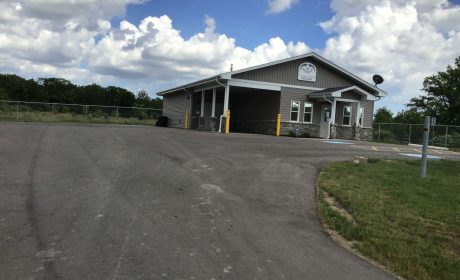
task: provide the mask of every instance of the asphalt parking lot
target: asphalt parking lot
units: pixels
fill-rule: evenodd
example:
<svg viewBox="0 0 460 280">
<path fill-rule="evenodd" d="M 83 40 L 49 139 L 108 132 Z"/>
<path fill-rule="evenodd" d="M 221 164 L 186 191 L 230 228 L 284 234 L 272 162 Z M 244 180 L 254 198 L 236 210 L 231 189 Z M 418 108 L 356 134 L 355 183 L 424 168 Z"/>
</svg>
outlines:
<svg viewBox="0 0 460 280">
<path fill-rule="evenodd" d="M 354 156 L 405 157 L 393 149 L 372 149 L 373 143 L 334 144 L 319 140 L 240 134 L 226 135 L 164 128 L 91 125 L 0 123 L 0 279 L 367 279 L 393 279 L 390 275 L 344 250 L 323 233 L 316 213 L 315 196 L 315 178 L 327 162 L 350 159 Z M 446 158 L 458 159 L 458 154 L 445 154 Z"/>
</svg>

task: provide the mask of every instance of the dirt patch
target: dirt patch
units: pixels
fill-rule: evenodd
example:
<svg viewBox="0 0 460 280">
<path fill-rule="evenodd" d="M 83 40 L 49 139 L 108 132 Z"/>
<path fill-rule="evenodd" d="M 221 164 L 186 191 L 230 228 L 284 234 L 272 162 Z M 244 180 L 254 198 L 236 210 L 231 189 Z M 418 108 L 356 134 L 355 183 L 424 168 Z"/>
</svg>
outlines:
<svg viewBox="0 0 460 280">
<path fill-rule="evenodd" d="M 330 208 L 337 212 L 342 216 L 348 220 L 350 222 L 354 224 L 356 224 L 356 220 L 334 197 L 325 191 L 322 191 L 324 196 L 324 201 L 328 204 Z"/>
</svg>

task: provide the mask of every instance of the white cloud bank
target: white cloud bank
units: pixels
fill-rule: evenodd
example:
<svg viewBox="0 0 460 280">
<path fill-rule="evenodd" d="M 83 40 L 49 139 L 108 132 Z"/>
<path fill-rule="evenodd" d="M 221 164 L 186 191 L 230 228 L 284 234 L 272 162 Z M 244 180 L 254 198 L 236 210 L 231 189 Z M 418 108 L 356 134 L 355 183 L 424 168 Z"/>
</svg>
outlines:
<svg viewBox="0 0 460 280">
<path fill-rule="evenodd" d="M 346 67 L 360 76 L 367 78 L 376 73 L 383 75 L 387 81 L 381 86 L 387 89 L 390 95 L 385 102 L 402 105 L 414 96 L 419 95 L 424 77 L 431 75 L 444 70 L 448 64 L 453 64 L 455 57 L 460 56 L 460 6 L 455 6 L 444 0 L 395 1 L 345 0 L 332 0 L 331 9 L 336 13 L 333 18 L 319 24 L 325 31 L 332 34 L 331 38 L 327 40 L 325 49 L 321 51 L 324 56 Z"/>
<path fill-rule="evenodd" d="M 312 50 L 304 42 L 284 42 L 281 38 L 275 37 L 251 50 L 238 46 L 235 39 L 216 31 L 216 21 L 210 17 L 205 17 L 204 30 L 189 38 L 182 37 L 179 30 L 174 28 L 172 20 L 167 16 L 144 18 L 138 26 L 123 20 L 119 26 L 111 26 L 110 19 L 124 14 L 128 4 L 142 3 L 142 0 L 26 0 L 21 3 L 12 1 L 0 2 L 0 71 L 14 73 L 30 77 L 58 76 L 80 82 L 122 83 L 133 90 L 144 87 L 150 90 L 156 90 L 179 83 L 227 71 L 232 63 L 236 69 L 305 53 Z M 330 36 L 324 48 L 317 52 L 366 79 L 377 73 L 383 75 L 386 80 L 383 86 L 391 95 L 382 102 L 402 105 L 411 97 L 420 94 L 421 83 L 424 77 L 442 70 L 460 54 L 460 7 L 443 0 L 408 1 L 332 0 L 331 7 L 335 14 L 333 18 L 319 24 Z M 291 7 L 295 1 L 269 1 L 269 8 L 279 12 Z"/>
</svg>

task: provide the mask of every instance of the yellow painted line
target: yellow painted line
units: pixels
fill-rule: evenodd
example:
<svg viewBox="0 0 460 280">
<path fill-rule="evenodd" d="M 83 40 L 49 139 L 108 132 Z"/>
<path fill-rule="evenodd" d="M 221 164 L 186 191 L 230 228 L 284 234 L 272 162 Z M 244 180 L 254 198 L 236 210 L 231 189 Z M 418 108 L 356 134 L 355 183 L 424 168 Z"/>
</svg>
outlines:
<svg viewBox="0 0 460 280">
<path fill-rule="evenodd" d="M 374 146 L 372 146 L 372 149 L 376 151 L 378 151 L 378 149 Z"/>
<path fill-rule="evenodd" d="M 362 149 L 368 150 L 372 150 L 370 148 L 366 146 L 352 145 L 351 147 Z"/>
<path fill-rule="evenodd" d="M 417 149 L 412 149 L 416 152 L 421 152 L 421 151 Z"/>
<path fill-rule="evenodd" d="M 402 151 L 394 147 L 393 148 L 394 150 L 398 152 L 400 152 Z"/>
</svg>

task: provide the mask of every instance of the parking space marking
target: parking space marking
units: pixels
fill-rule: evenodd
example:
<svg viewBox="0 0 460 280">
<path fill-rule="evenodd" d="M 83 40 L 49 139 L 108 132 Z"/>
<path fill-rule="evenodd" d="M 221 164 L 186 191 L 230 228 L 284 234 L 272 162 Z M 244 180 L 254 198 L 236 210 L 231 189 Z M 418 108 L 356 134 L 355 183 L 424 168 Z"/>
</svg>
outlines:
<svg viewBox="0 0 460 280">
<path fill-rule="evenodd" d="M 398 149 L 396 149 L 398 148 L 393 147 L 394 150 L 398 152 L 402 151 Z"/>
<path fill-rule="evenodd" d="M 411 157 L 421 158 L 423 156 L 420 154 L 412 154 L 400 153 L 398 154 L 403 155 Z M 430 159 L 441 159 L 441 157 L 431 155 L 427 155 L 427 158 Z"/>
</svg>

